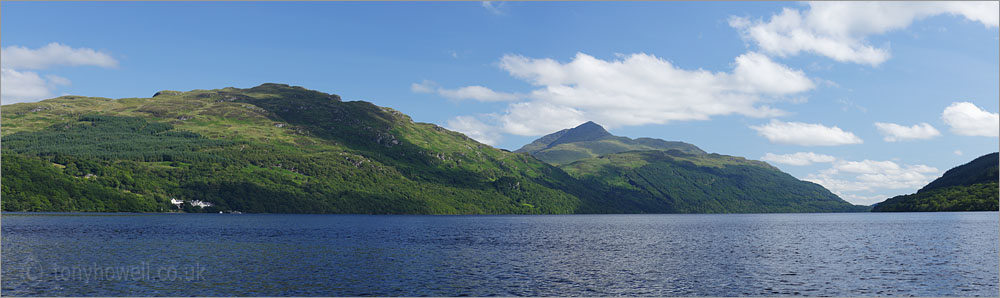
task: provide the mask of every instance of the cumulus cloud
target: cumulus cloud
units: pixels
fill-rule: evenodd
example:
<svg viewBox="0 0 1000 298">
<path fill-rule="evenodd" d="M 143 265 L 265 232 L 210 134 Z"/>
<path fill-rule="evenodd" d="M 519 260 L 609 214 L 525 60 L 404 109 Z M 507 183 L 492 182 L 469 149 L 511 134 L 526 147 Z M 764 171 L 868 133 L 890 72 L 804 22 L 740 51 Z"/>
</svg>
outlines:
<svg viewBox="0 0 1000 298">
<path fill-rule="evenodd" d="M 70 84 L 69 80 L 61 77 L 50 75 L 43 77 L 34 72 L 28 71 L 21 72 L 11 69 L 0 68 L 0 83 L 3 87 L 0 91 L 0 100 L 4 104 L 8 104 L 34 101 L 52 96 L 52 90 L 58 86 Z"/>
<path fill-rule="evenodd" d="M 732 77 L 737 81 L 730 84 L 735 85 L 745 93 L 758 93 L 780 95 L 797 93 L 809 90 L 816 86 L 801 70 L 794 70 L 780 64 L 774 62 L 764 55 L 759 53 L 752 52 L 736 57 L 736 66 Z"/>
<path fill-rule="evenodd" d="M 784 122 L 773 118 L 768 124 L 750 127 L 773 143 L 806 146 L 832 146 L 863 143 L 862 139 L 850 132 L 845 131 L 836 126 L 828 127 L 821 124 L 814 124 L 798 122 Z"/>
<path fill-rule="evenodd" d="M 892 196 L 883 194 L 867 195 L 862 195 L 850 193 L 841 193 L 836 195 L 840 196 L 843 199 L 853 204 L 862 205 L 870 205 L 881 202 Z"/>
<path fill-rule="evenodd" d="M 905 28 L 917 20 L 938 15 L 950 15 L 963 17 L 968 20 L 981 23 L 987 27 L 997 27 L 1000 22 L 1000 6 L 996 1 L 971 2 L 829 2 L 808 2 L 808 8 L 803 10 L 788 8 L 783 9 L 781 13 L 773 15 L 768 20 L 734 17 L 729 20 L 730 26 L 739 30 L 744 39 L 754 43 L 765 53 L 782 57 L 796 55 L 802 52 L 808 52 L 828 57 L 837 61 L 871 65 L 876 66 L 890 58 L 889 47 L 877 47 L 868 43 L 867 37 Z"/>
<path fill-rule="evenodd" d="M 833 162 L 837 159 L 833 156 L 821 154 L 817 154 L 813 152 L 796 152 L 798 153 L 780 155 L 771 153 L 766 153 L 761 159 L 765 161 L 796 166 L 803 166 L 810 165 L 814 163 L 829 163 Z"/>
<path fill-rule="evenodd" d="M 501 115 L 492 115 L 492 118 L 497 119 L 500 128 L 503 132 L 525 136 L 533 136 L 551 133 L 563 129 L 573 127 L 589 119 L 584 112 L 572 107 L 536 101 L 537 102 L 526 102 L 516 103 L 509 105 L 505 113 Z"/>
<path fill-rule="evenodd" d="M 634 54 L 619 60 L 603 60 L 579 52 L 569 63 L 561 63 L 551 59 L 535 59 L 514 55 L 505 55 L 500 62 L 500 67 L 515 77 L 526 81 L 537 87 L 529 96 L 535 100 L 578 109 L 591 119 L 610 127 L 649 124 L 662 124 L 672 121 L 705 120 L 718 115 L 741 114 L 757 117 L 781 115 L 785 112 L 759 104 L 762 95 L 784 95 L 807 91 L 815 86 L 801 71 L 790 69 L 774 62 L 762 55 L 750 53 L 737 57 L 733 73 L 715 73 L 703 70 L 687 70 L 678 68 L 668 61 L 649 54 Z"/>
<path fill-rule="evenodd" d="M 439 89 L 438 93 L 447 98 L 457 100 L 469 99 L 486 102 L 503 101 L 514 101 L 522 98 L 518 94 L 498 92 L 483 86 L 473 85 L 475 86 L 468 86 L 455 89 Z"/>
<path fill-rule="evenodd" d="M 444 89 L 429 81 L 413 84 L 411 90 L 424 93 L 437 93 L 446 98 L 466 98 L 484 101 L 521 100 L 510 104 L 504 112 L 485 115 L 478 120 L 500 133 L 533 136 L 546 134 L 590 120 L 611 128 L 618 127 L 651 124 L 663 124 L 674 121 L 707 120 L 714 116 L 738 114 L 754 117 L 772 117 L 786 115 L 785 111 L 770 107 L 764 103 L 780 101 L 801 102 L 801 98 L 791 96 L 814 88 L 815 84 L 800 70 L 788 68 L 759 53 L 747 53 L 734 59 L 732 72 L 715 72 L 699 69 L 692 70 L 676 67 L 670 61 L 648 54 L 619 55 L 617 59 L 604 60 L 579 52 L 569 63 L 546 58 L 533 58 L 517 55 L 504 55 L 498 65 L 509 74 L 532 85 L 534 89 L 525 94 L 496 92 L 484 86 L 469 86 L 456 89 Z"/>
<path fill-rule="evenodd" d="M 502 136 L 491 127 L 480 121 L 474 117 L 466 116 L 459 116 L 448 121 L 446 128 L 463 133 L 471 138 L 488 145 L 495 146 L 499 143 L 502 138 Z"/>
<path fill-rule="evenodd" d="M 96 66 L 108 68 L 113 68 L 118 66 L 118 61 L 106 53 L 87 48 L 74 48 L 58 43 L 52 43 L 37 49 L 32 49 L 19 46 L 10 46 L 2 49 L 0 53 L 0 64 L 3 68 L 24 70 L 25 69 L 38 70 L 50 68 L 56 66 Z"/>
<path fill-rule="evenodd" d="M 930 182 L 939 175 L 939 169 L 921 164 L 902 164 L 889 160 L 871 160 L 867 159 L 859 161 L 846 160 L 827 155 L 810 152 L 798 152 L 793 154 L 787 154 L 781 155 L 768 153 L 761 159 L 766 161 L 797 166 L 803 166 L 818 163 L 828 163 L 830 167 L 808 175 L 803 180 L 819 184 L 851 203 L 868 205 L 879 202 L 889 197 L 883 193 L 906 193 L 913 192 Z"/>
<path fill-rule="evenodd" d="M 969 102 L 954 102 L 942 112 L 941 118 L 946 124 L 950 126 L 950 130 L 954 133 L 967 136 L 978 136 L 995 137 L 1000 136 L 1000 114 L 996 113 L 992 113 L 980 108 L 974 104 Z"/>
<path fill-rule="evenodd" d="M 436 83 L 432 81 L 425 80 L 420 83 L 413 83 L 410 90 L 417 93 L 436 93 L 443 97 L 453 100 L 474 100 L 482 102 L 515 101 L 524 98 L 524 96 L 516 93 L 510 93 L 498 92 L 486 87 L 475 85 L 462 87 L 455 89 L 449 89 L 438 87 Z"/>
<path fill-rule="evenodd" d="M 866 193 L 881 192 L 885 190 L 909 189 L 916 190 L 936 178 L 939 170 L 933 167 L 920 164 L 914 165 L 905 164 L 901 165 L 891 161 L 866 160 L 856 161 L 839 160 L 834 162 L 830 168 L 822 170 L 818 173 L 808 175 L 804 180 L 820 184 L 845 199 L 853 203 L 874 203 L 868 201 L 876 196 L 865 196 L 858 193 Z"/>
<path fill-rule="evenodd" d="M 34 71 L 25 70 L 41 70 L 59 66 L 95 66 L 108 68 L 118 66 L 118 61 L 105 53 L 86 48 L 74 48 L 57 43 L 51 43 L 38 49 L 34 49 L 18 46 L 10 46 L 0 50 L 0 79 L 2 86 L 0 93 L 0 100 L 4 104 L 35 101 L 52 96 L 53 90 L 59 86 L 64 86 L 72 84 L 69 79 L 53 75 L 41 75 Z"/>
<path fill-rule="evenodd" d="M 922 123 L 911 126 L 903 126 L 898 124 L 892 123 L 877 122 L 873 125 L 884 135 L 884 140 L 888 142 L 929 139 L 941 135 L 940 132 L 928 123 Z"/>
</svg>

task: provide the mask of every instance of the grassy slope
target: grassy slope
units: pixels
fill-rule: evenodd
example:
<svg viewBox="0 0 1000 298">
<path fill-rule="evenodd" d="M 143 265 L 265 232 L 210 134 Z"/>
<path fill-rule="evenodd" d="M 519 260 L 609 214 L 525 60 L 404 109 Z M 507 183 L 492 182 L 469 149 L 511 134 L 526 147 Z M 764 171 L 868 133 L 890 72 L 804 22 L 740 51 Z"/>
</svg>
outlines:
<svg viewBox="0 0 1000 298">
<path fill-rule="evenodd" d="M 79 121 L 81 116 L 92 114 L 138 117 L 152 123 L 168 123 L 173 126 L 171 132 L 190 132 L 207 139 L 229 141 L 226 146 L 197 151 L 223 157 L 225 161 L 203 162 L 176 160 L 165 163 L 161 161 L 86 155 L 63 157 L 36 151 L 25 152 L 20 158 L 48 162 L 56 158 L 69 159 L 62 162 L 99 164 L 92 172 L 58 170 L 75 179 L 98 172 L 121 172 L 135 182 L 126 187 L 117 179 L 104 182 L 103 186 L 136 193 L 157 206 L 167 207 L 169 198 L 203 199 L 217 203 L 221 208 L 255 212 L 394 213 L 468 214 L 519 213 L 572 213 L 583 207 L 581 199 L 571 194 L 575 181 L 560 170 L 524 155 L 504 152 L 431 124 L 415 123 L 401 113 L 364 102 L 342 102 L 337 96 L 284 85 L 267 84 L 249 89 L 196 90 L 188 92 L 163 91 L 151 98 L 110 99 L 81 97 L 62 97 L 37 103 L 4 106 L 3 132 L 5 154 L 10 148 L 5 140 L 55 133 L 62 127 L 91 124 Z M 41 208 L 15 199 L 7 200 L 7 194 L 28 186 L 4 175 L 4 210 L 35 210 Z"/>
<path fill-rule="evenodd" d="M 666 151 L 655 150 L 617 153 L 570 163 L 561 167 L 573 176 L 594 185 L 598 185 L 614 204 L 655 212 L 708 213 L 809 212 L 865 211 L 867 207 L 851 205 L 817 184 L 801 181 L 765 163 L 737 157 L 714 154 L 687 154 L 676 150 Z"/>
</svg>

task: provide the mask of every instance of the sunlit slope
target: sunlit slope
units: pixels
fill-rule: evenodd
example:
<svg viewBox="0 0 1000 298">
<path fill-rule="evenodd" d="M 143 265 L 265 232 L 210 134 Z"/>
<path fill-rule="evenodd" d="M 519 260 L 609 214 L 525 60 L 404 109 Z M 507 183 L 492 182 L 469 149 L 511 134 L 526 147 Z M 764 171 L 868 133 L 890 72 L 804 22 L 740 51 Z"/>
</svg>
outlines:
<svg viewBox="0 0 1000 298">
<path fill-rule="evenodd" d="M 253 212 L 477 214 L 514 213 L 571 213 L 586 209 L 578 196 L 572 194 L 576 181 L 558 169 L 527 156 L 498 150 L 432 124 L 417 123 L 399 112 L 360 101 L 344 102 L 336 95 L 278 84 L 264 84 L 255 88 L 158 92 L 151 98 L 112 99 L 69 96 L 32 103 L 3 106 L 3 152 L 13 163 L 4 162 L 3 209 L 10 211 L 151 211 L 170 210 L 169 198 L 210 201 L 216 205 L 214 209 Z M 84 194 L 40 195 L 31 191 L 33 181 L 25 181 L 11 168 L 15 165 L 31 168 L 43 163 L 55 169 L 33 169 L 52 176 L 53 181 L 67 180 L 118 191 L 121 195 L 143 202 L 144 207 L 108 209 L 77 202 L 119 200 L 111 197 L 90 197 Z"/>
</svg>

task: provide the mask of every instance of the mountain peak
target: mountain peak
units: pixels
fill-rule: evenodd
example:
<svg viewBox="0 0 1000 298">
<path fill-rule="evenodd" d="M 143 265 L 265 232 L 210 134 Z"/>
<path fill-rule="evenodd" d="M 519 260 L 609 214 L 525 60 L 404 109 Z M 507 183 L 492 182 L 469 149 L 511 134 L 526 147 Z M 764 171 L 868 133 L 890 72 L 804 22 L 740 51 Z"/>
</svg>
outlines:
<svg viewBox="0 0 1000 298">
<path fill-rule="evenodd" d="M 613 135 L 606 130 L 600 125 L 592 121 L 588 121 L 568 130 L 557 139 L 548 145 L 553 146 L 560 144 L 576 142 L 593 141 L 609 137 L 613 137 Z"/>
<path fill-rule="evenodd" d="M 544 136 L 530 143 L 515 151 L 516 152 L 525 152 L 531 154 L 559 144 L 578 141 L 583 141 L 594 140 L 609 136 L 613 136 L 598 124 L 592 121 L 588 121 L 573 128 L 564 129 Z M 568 135 L 572 135 L 565 139 L 562 139 Z"/>
<path fill-rule="evenodd" d="M 605 130 L 602 126 L 592 121 L 588 121 L 586 122 L 581 124 L 574 128 L 575 129 L 596 129 Z"/>
<path fill-rule="evenodd" d="M 515 151 L 527 153 L 543 161 L 553 164 L 565 164 L 581 159 L 628 151 L 647 150 L 656 150 L 665 151 L 674 149 L 684 153 L 698 155 L 707 153 L 696 146 L 687 143 L 650 138 L 642 138 L 634 139 L 612 135 L 600 125 L 592 121 L 588 121 L 573 128 L 561 130 L 538 139 Z"/>
</svg>

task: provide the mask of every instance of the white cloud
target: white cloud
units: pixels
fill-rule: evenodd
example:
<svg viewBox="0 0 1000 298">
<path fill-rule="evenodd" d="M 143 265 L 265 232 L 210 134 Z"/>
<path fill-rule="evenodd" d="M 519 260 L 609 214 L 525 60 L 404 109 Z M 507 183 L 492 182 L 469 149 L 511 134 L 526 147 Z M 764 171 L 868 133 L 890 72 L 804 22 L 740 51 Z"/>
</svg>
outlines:
<svg viewBox="0 0 1000 298">
<path fill-rule="evenodd" d="M 814 163 L 828 163 L 833 162 L 837 159 L 834 156 L 818 154 L 811 152 L 796 152 L 798 153 L 780 155 L 771 153 L 766 153 L 761 159 L 765 161 L 796 166 L 803 166 L 810 165 Z"/>
<path fill-rule="evenodd" d="M 940 132 L 928 123 L 922 123 L 911 126 L 903 126 L 898 124 L 892 123 L 877 122 L 873 125 L 885 136 L 884 140 L 888 142 L 929 139 L 941 135 Z"/>
<path fill-rule="evenodd" d="M 411 84 L 411 91 L 417 93 L 434 93 L 437 88 L 438 88 L 436 82 L 425 80 L 420 83 L 415 83 Z"/>
<path fill-rule="evenodd" d="M 505 112 L 480 117 L 480 122 L 490 125 L 496 132 L 528 136 L 535 136 L 549 133 L 591 120 L 610 128 L 650 124 L 662 124 L 674 121 L 707 120 L 714 116 L 740 114 L 752 117 L 771 117 L 785 115 L 784 111 L 762 104 L 777 101 L 801 102 L 804 98 L 791 96 L 814 88 L 815 84 L 802 72 L 774 62 L 762 54 L 748 53 L 734 59 L 732 72 L 713 72 L 700 69 L 694 70 L 680 69 L 667 60 L 647 54 L 617 55 L 618 59 L 604 60 L 579 52 L 571 61 L 564 63 L 551 59 L 538 59 L 515 55 L 504 55 L 498 65 L 512 76 L 536 87 L 528 94 L 496 92 L 484 86 L 469 86 L 456 89 L 444 89 L 429 81 L 411 85 L 411 91 L 427 93 L 435 92 L 450 99 L 466 98 L 483 101 L 524 100 L 510 104 Z"/>
<path fill-rule="evenodd" d="M 988 27 L 997 27 L 1000 22 L 1000 7 L 996 1 L 972 2 L 823 2 L 808 2 L 809 8 L 804 10 L 784 8 L 781 13 L 773 15 L 767 21 L 736 17 L 731 18 L 729 22 L 730 26 L 739 30 L 744 39 L 756 43 L 764 52 L 781 57 L 797 55 L 802 52 L 809 52 L 825 56 L 841 62 L 849 62 L 876 66 L 887 60 L 891 56 L 887 46 L 880 48 L 868 44 L 867 37 L 905 28 L 917 20 L 933 16 L 945 14 L 963 17 L 968 20 L 979 22 Z"/>
<path fill-rule="evenodd" d="M 491 127 L 480 121 L 474 117 L 466 116 L 460 116 L 447 121 L 447 127 L 448 129 L 460 132 L 482 143 L 493 146 L 496 146 L 503 137 Z"/>
<path fill-rule="evenodd" d="M 1000 136 L 1000 114 L 988 112 L 969 102 L 954 102 L 942 112 L 941 118 L 949 126 L 952 132 L 960 135 L 971 136 L 978 136 L 995 137 Z"/>
<path fill-rule="evenodd" d="M 860 161 L 843 160 L 829 155 L 816 154 L 812 152 L 799 152 L 794 154 L 777 155 L 768 153 L 762 159 L 766 161 L 796 165 L 808 165 L 814 163 L 830 163 L 830 167 L 808 175 L 803 180 L 818 183 L 850 203 L 868 205 L 882 201 L 889 197 L 883 193 L 911 193 L 938 177 L 939 169 L 921 164 L 912 165 L 908 164 L 902 164 L 889 160 L 880 161 L 867 159 Z"/>
<path fill-rule="evenodd" d="M 964 155 L 962 154 L 964 153 L 960 150 L 954 150 L 954 152 L 953 153 L 958 156 Z"/>
<path fill-rule="evenodd" d="M 420 83 L 415 83 L 411 84 L 411 91 L 417 93 L 436 93 L 446 98 L 453 100 L 474 100 L 482 102 L 515 101 L 524 98 L 524 96 L 516 93 L 507 93 L 495 91 L 486 87 L 475 85 L 462 87 L 455 89 L 448 89 L 440 87 L 433 81 L 425 80 Z"/>
<path fill-rule="evenodd" d="M 588 120 L 583 111 L 567 106 L 551 104 L 544 102 L 522 102 L 509 105 L 505 114 L 501 115 L 494 115 L 494 118 L 498 119 L 499 127 L 503 132 L 526 136 L 531 136 L 547 134 L 563 129 L 573 127 Z"/>
<path fill-rule="evenodd" d="M 486 87 L 475 85 L 473 86 L 468 86 L 455 89 L 438 89 L 438 93 L 444 97 L 455 100 L 459 100 L 470 99 L 485 102 L 508 101 L 514 101 L 522 98 L 522 96 L 514 93 L 497 92 Z"/>
<path fill-rule="evenodd" d="M 17 71 L 12 69 L 0 68 L 0 95 L 0 103 L 7 104 L 36 101 L 40 99 L 47 98 L 52 96 L 52 90 L 58 86 L 70 84 L 69 80 L 61 77 L 49 75 L 44 78 L 36 73 L 29 71 Z"/>
<path fill-rule="evenodd" d="M 74 48 L 58 43 L 52 43 L 37 49 L 31 49 L 19 46 L 10 46 L 2 49 L 0 65 L 5 68 L 22 70 L 27 69 L 32 69 L 36 70 L 45 69 L 56 66 L 96 66 L 108 68 L 113 68 L 118 66 L 118 61 L 106 53 L 87 48 Z"/>
<path fill-rule="evenodd" d="M 609 127 L 667 123 L 673 121 L 707 120 L 714 116 L 741 114 L 753 117 L 767 117 L 785 115 L 783 111 L 759 104 L 767 97 L 779 97 L 809 90 L 815 86 L 800 70 L 793 70 L 774 62 L 759 54 L 749 53 L 736 58 L 733 73 L 680 69 L 668 61 L 649 54 L 624 55 L 618 60 L 603 60 L 579 52 L 572 61 L 564 64 L 551 59 L 535 59 L 512 55 L 503 56 L 499 66 L 515 77 L 526 81 L 537 87 L 529 96 L 538 103 L 532 106 L 557 106 L 564 110 L 575 110 L 587 120 L 593 120 Z"/>
<path fill-rule="evenodd" d="M 37 49 L 31 49 L 19 46 L 9 46 L 0 50 L 0 79 L 2 87 L 0 91 L 0 100 L 4 104 L 36 101 L 52 96 L 53 90 L 59 86 L 71 85 L 70 79 L 54 75 L 46 75 L 42 76 L 35 72 L 26 70 L 39 70 L 59 66 L 96 66 L 109 68 L 118 66 L 118 62 L 108 54 L 88 48 L 74 48 L 57 43 L 52 43 Z"/>
<path fill-rule="evenodd" d="M 914 191 L 937 177 L 938 169 L 921 164 L 915 165 L 901 165 L 891 161 L 876 161 L 872 160 L 854 161 L 838 160 L 832 164 L 832 167 L 807 176 L 804 180 L 813 182 L 822 185 L 850 202 L 869 204 L 877 202 L 888 197 L 879 195 L 875 196 L 870 195 L 875 192 L 884 192 L 888 190 L 910 189 Z M 865 196 L 858 192 L 870 194 Z"/>
<path fill-rule="evenodd" d="M 504 114 L 483 114 L 478 117 L 468 116 L 459 116 L 448 121 L 450 129 L 464 133 L 474 139 L 487 144 L 494 145 L 502 139 L 501 135 L 505 133 L 527 136 L 541 135 L 578 125 L 587 120 L 581 111 L 569 107 L 549 104 L 544 102 L 521 102 L 510 104 Z"/>
<path fill-rule="evenodd" d="M 774 62 L 764 55 L 757 53 L 751 52 L 742 55 L 736 58 L 736 67 L 733 74 L 733 78 L 737 81 L 733 84 L 740 87 L 744 93 L 759 93 L 780 95 L 798 93 L 812 89 L 816 86 L 810 79 L 806 77 L 803 71 L 790 69 L 783 65 Z"/>
<path fill-rule="evenodd" d="M 850 132 L 845 131 L 836 126 L 828 127 L 821 124 L 815 124 L 796 122 L 785 122 L 773 119 L 768 124 L 757 126 L 749 126 L 753 129 L 773 143 L 807 146 L 832 146 L 863 143 L 862 139 Z"/>
<path fill-rule="evenodd" d="M 861 195 L 849 193 L 845 193 L 841 194 L 836 194 L 843 199 L 853 204 L 862 205 L 870 205 L 881 202 L 890 197 L 892 197 L 883 194 L 867 195 Z"/>
</svg>

